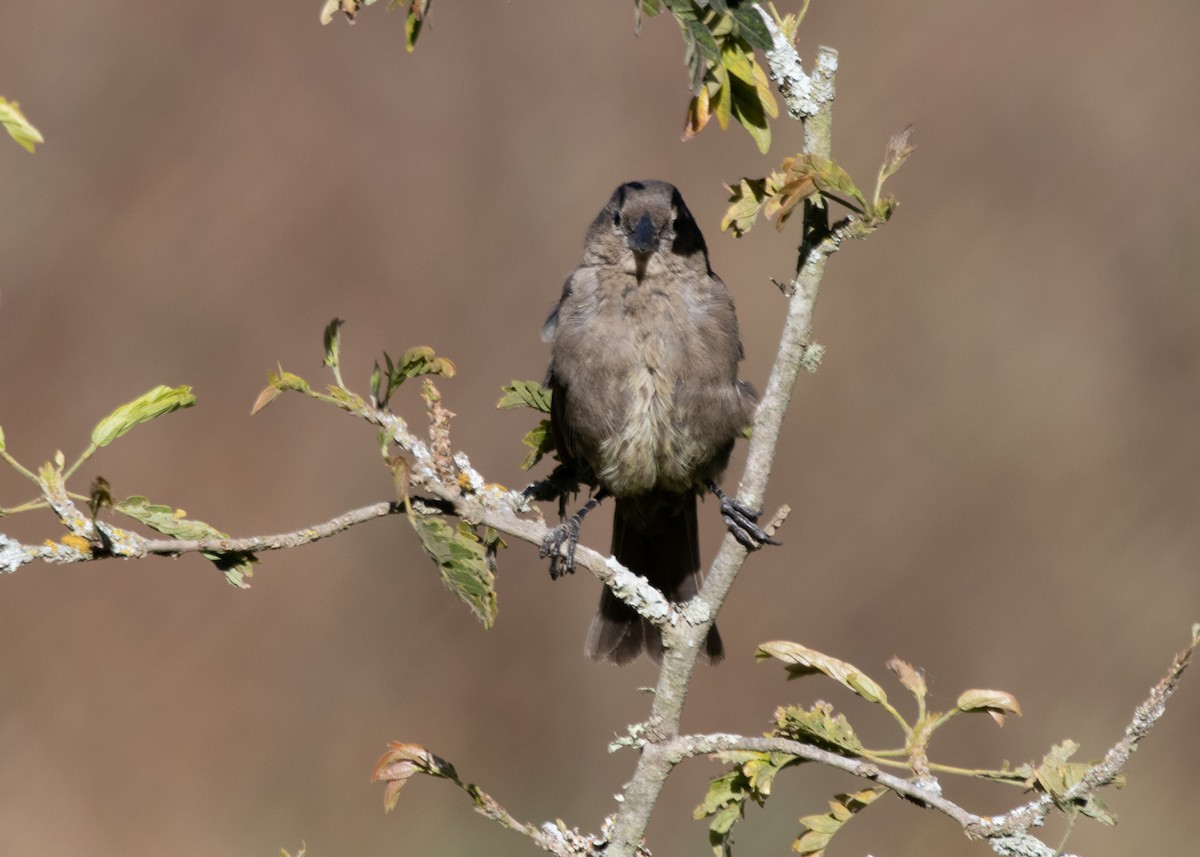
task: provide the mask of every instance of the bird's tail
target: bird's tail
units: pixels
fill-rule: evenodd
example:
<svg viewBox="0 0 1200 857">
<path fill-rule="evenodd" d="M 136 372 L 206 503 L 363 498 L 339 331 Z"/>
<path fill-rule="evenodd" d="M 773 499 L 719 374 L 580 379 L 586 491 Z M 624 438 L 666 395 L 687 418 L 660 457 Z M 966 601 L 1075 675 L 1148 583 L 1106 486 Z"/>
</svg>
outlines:
<svg viewBox="0 0 1200 857">
<path fill-rule="evenodd" d="M 694 491 L 681 494 L 659 495 L 616 499 L 611 554 L 625 567 L 645 577 L 671 601 L 679 603 L 690 600 L 698 592 L 700 563 L 697 523 L 697 499 Z M 586 650 L 591 658 L 621 664 L 630 663 L 644 650 L 656 663 L 662 659 L 662 640 L 658 629 L 604 587 L 599 607 L 588 636 Z M 725 653 L 715 624 L 709 631 L 701 657 L 712 663 L 719 661 Z"/>
</svg>

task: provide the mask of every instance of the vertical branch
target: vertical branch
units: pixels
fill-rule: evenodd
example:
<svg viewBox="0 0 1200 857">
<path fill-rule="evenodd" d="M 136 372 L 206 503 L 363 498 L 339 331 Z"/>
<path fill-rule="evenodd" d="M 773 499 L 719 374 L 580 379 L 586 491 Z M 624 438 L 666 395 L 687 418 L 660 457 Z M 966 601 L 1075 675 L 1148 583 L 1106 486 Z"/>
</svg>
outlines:
<svg viewBox="0 0 1200 857">
<path fill-rule="evenodd" d="M 677 735 L 682 710 L 701 645 L 748 552 L 733 536 L 726 537 L 697 600 L 708 608 L 706 621 L 663 629 L 666 636 L 677 644 L 666 647 L 639 760 L 615 819 L 606 857 L 635 857 L 663 785 L 677 759 L 672 757 L 668 740 Z M 841 241 L 827 229 L 824 209 L 807 208 L 803 243 L 800 248 L 800 263 L 789 301 L 787 319 L 767 387 L 756 412 L 746 467 L 738 492 L 738 497 L 751 506 L 760 506 L 774 459 L 782 422 L 811 338 L 813 310 L 827 259 Z M 805 119 L 805 152 L 830 157 L 832 106 L 837 60 L 836 50 L 824 47 L 819 50 L 809 92 L 822 92 L 816 113 Z M 777 42 L 787 42 L 777 30 L 772 30 Z"/>
<path fill-rule="evenodd" d="M 824 225 L 824 210 L 807 207 L 805 212 L 804 237 L 799 250 L 799 264 L 788 306 L 788 312 L 777 356 L 755 417 L 745 470 L 738 492 L 738 497 L 751 506 L 760 506 L 773 463 L 780 431 L 811 336 L 813 313 L 827 259 L 841 242 Z M 832 98 L 837 67 L 837 52 L 828 46 L 818 49 L 813 81 L 830 94 L 822 101 L 817 112 L 805 121 L 804 153 L 830 158 L 832 143 Z"/>
</svg>

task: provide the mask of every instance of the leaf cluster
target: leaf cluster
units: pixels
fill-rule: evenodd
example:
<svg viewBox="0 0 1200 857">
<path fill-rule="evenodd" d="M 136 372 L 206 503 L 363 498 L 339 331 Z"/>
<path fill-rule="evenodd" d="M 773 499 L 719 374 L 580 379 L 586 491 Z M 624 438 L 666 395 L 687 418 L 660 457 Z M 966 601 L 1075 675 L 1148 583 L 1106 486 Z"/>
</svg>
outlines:
<svg viewBox="0 0 1200 857">
<path fill-rule="evenodd" d="M 972 770 L 931 762 L 928 755 L 932 735 L 956 716 L 967 713 L 987 713 L 1001 726 L 1007 716 L 1022 713 L 1014 696 L 999 690 L 972 689 L 962 692 L 948 711 L 931 711 L 927 706 L 927 687 L 921 671 L 895 657 L 887 665 L 915 703 L 916 717 L 906 717 L 892 704 L 882 684 L 852 664 L 794 642 L 779 641 L 761 644 L 755 655 L 759 660 L 774 659 L 783 663 L 790 679 L 819 674 L 830 678 L 866 702 L 882 707 L 898 723 L 904 739 L 901 747 L 874 750 L 863 743 L 844 714 L 835 713 L 830 703 L 817 702 L 808 708 L 793 705 L 777 708 L 772 729 L 765 736 L 789 739 L 884 768 L 901 768 L 921 781 L 939 774 L 954 774 L 1009 784 L 1048 795 L 1058 809 L 1070 813 L 1077 812 L 1110 825 L 1115 820 L 1108 808 L 1093 795 L 1074 796 L 1073 791 L 1094 766 L 1069 760 L 1079 747 L 1069 740 L 1051 749 L 1040 762 L 991 770 Z M 771 785 L 778 771 L 804 762 L 803 758 L 783 752 L 736 751 L 717 755 L 734 767 L 711 781 L 704 803 L 695 810 L 695 818 L 708 818 L 710 841 L 718 857 L 731 854 L 733 825 L 743 816 L 748 801 L 761 805 L 771 793 Z M 831 839 L 848 821 L 889 789 L 881 786 L 849 794 L 836 794 L 827 812 L 800 818 L 804 829 L 793 844 L 793 851 L 819 857 Z"/>
<path fill-rule="evenodd" d="M 654 17 L 664 11 L 669 11 L 680 27 L 685 46 L 685 61 L 689 71 L 692 96 L 688 108 L 683 138 L 688 139 L 699 133 L 714 116 L 724 131 L 732 117 L 748 132 L 762 153 L 768 151 L 771 139 L 769 120 L 778 117 L 778 106 L 771 91 L 767 75 L 755 57 L 755 50 L 765 52 L 772 47 L 771 35 L 755 3 L 744 0 L 640 0 L 636 5 L 638 16 Z"/>
<path fill-rule="evenodd" d="M 514 380 L 510 385 L 502 387 L 503 394 L 497 404 L 498 409 L 530 408 L 540 413 L 549 414 L 551 410 L 552 391 L 533 381 Z M 524 436 L 522 441 L 529 451 L 521 464 L 522 470 L 529 470 L 546 455 L 554 452 L 555 447 L 549 419 L 541 419 L 537 425 Z"/>
<path fill-rule="evenodd" d="M 490 629 L 497 612 L 495 585 L 496 555 L 504 543 L 490 528 L 481 533 L 463 521 L 454 527 L 429 504 L 419 504 L 408 496 L 408 477 L 412 470 L 405 455 L 414 452 L 399 441 L 395 427 L 403 428 L 403 422 L 389 410 L 390 399 L 407 379 L 424 378 L 423 394 L 435 441 L 429 457 L 439 473 L 455 468 L 449 450 L 448 419 L 451 414 L 441 407 L 440 394 L 430 381 L 430 376 L 452 377 L 457 372 L 454 362 L 437 354 L 428 346 L 409 347 L 397 360 L 384 352 L 382 365 L 376 360 L 369 379 L 370 399 L 362 397 L 346 386 L 341 377 L 341 319 L 333 319 L 323 332 L 324 366 L 330 369 L 336 381 L 323 392 L 314 389 L 304 378 L 279 368 L 268 371 L 268 384 L 257 397 L 251 413 L 257 413 L 285 392 L 298 392 L 358 416 L 382 428 L 378 436 L 380 447 L 396 488 L 397 501 L 404 503 L 408 518 L 426 553 L 432 558 L 447 586 L 467 605 L 485 627 Z M 473 490 L 469 480 L 459 479 L 454 483 L 463 491 Z M 394 445 L 400 445 L 399 452 L 393 453 Z"/>
<path fill-rule="evenodd" d="M 857 218 L 848 231 L 849 237 L 864 237 L 890 219 L 898 204 L 894 197 L 881 195 L 884 182 L 900 168 L 915 148 L 909 141 L 912 129 L 910 125 L 890 139 L 878 174 L 873 197 L 869 202 L 846 170 L 831 159 L 813 154 L 800 154 L 783 160 L 779 169 L 762 178 L 743 178 L 733 185 L 727 185 L 731 201 L 721 223 L 722 231 L 731 230 L 737 238 L 749 231 L 760 214 L 766 219 L 774 219 L 779 230 L 801 203 L 807 201 L 823 207 L 827 200 L 837 202 L 856 214 Z"/>
<path fill-rule="evenodd" d="M 104 507 L 132 519 L 159 533 L 177 540 L 195 540 L 228 538 L 227 534 L 202 521 L 188 519 L 182 510 L 153 503 L 143 496 L 134 495 L 120 501 L 114 500 L 108 481 L 99 475 L 94 480 L 87 496 L 67 492 L 66 485 L 71 476 L 100 449 L 106 447 L 138 426 L 179 410 L 194 406 L 196 400 L 189 386 L 169 387 L 160 385 L 115 409 L 96 424 L 91 433 L 91 442 L 70 467 L 65 467 L 65 458 L 60 451 L 35 474 L 21 465 L 7 450 L 0 430 L 0 456 L 14 469 L 38 485 L 43 499 L 0 511 L 0 515 L 51 507 L 71 532 L 71 544 L 93 556 L 109 554 L 113 549 L 111 538 L 96 522 L 97 515 Z M 204 556 L 222 571 L 229 584 L 246 589 L 258 557 L 248 552 L 204 552 Z M 87 501 L 91 519 L 84 518 L 73 509 L 73 500 Z"/>
</svg>

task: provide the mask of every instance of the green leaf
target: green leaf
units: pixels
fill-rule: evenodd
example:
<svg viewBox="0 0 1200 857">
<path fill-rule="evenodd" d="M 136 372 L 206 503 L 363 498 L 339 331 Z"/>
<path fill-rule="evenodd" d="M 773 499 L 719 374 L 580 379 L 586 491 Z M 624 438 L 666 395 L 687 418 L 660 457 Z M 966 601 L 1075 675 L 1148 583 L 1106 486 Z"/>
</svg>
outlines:
<svg viewBox="0 0 1200 857">
<path fill-rule="evenodd" d="M 825 749 L 845 755 L 860 756 L 863 751 L 863 746 L 843 714 L 834 715 L 832 706 L 824 702 L 817 702 L 808 710 L 795 706 L 780 707 L 776 712 L 776 727 L 772 734 L 817 745 Z"/>
<path fill-rule="evenodd" d="M 684 21 L 686 35 L 692 42 L 701 57 L 711 63 L 719 61 L 721 53 L 721 49 L 713 35 L 705 25 L 699 21 L 694 19 Z"/>
<path fill-rule="evenodd" d="M 748 179 L 742 178 L 736 186 L 728 187 L 730 194 L 730 204 L 721 222 L 722 231 L 732 228 L 735 237 L 741 237 L 751 229 L 767 197 L 767 179 Z"/>
<path fill-rule="evenodd" d="M 498 400 L 497 409 L 513 409 L 525 407 L 549 414 L 551 406 L 551 391 L 535 381 L 527 381 L 515 380 L 509 385 L 502 387 L 503 396 Z"/>
<path fill-rule="evenodd" d="M 6 447 L 4 434 L 3 431 L 2 426 L 0 426 L 0 452 L 5 451 Z"/>
<path fill-rule="evenodd" d="M 495 544 L 489 545 L 464 521 L 457 527 L 452 527 L 441 517 L 417 513 L 409 503 L 409 519 L 425 550 L 438 566 L 443 580 L 475 614 L 486 629 L 492 626 L 497 610 L 493 565 Z"/>
<path fill-rule="evenodd" d="M 339 367 L 340 355 L 340 327 L 346 322 L 339 318 L 334 318 L 326 327 L 323 334 L 323 339 L 325 355 L 322 365 L 335 369 Z"/>
<path fill-rule="evenodd" d="M 734 767 L 711 781 L 703 802 L 692 812 L 695 819 L 709 818 L 709 837 L 714 853 L 720 857 L 729 853 L 731 828 L 743 815 L 746 802 L 752 800 L 761 806 L 769 796 L 774 777 L 784 768 L 797 764 L 802 760 L 790 754 L 747 751 L 734 751 L 716 754 L 722 760 L 733 763 Z"/>
<path fill-rule="evenodd" d="M 737 25 L 737 34 L 753 48 L 765 52 L 773 47 L 771 36 L 765 22 L 757 10 L 757 3 L 747 3 L 729 11 Z"/>
<path fill-rule="evenodd" d="M 411 53 L 422 30 L 425 17 L 432 0 L 411 0 L 406 17 L 406 50 Z"/>
<path fill-rule="evenodd" d="M 790 679 L 819 672 L 831 677 L 869 702 L 880 703 L 887 701 L 886 693 L 875 681 L 853 665 L 796 643 L 784 641 L 777 641 L 762 644 L 756 652 L 756 659 L 776 658 L 786 664 Z"/>
<path fill-rule="evenodd" d="M 196 403 L 189 386 L 171 388 L 161 385 L 136 399 L 119 407 L 97 425 L 92 431 L 92 443 L 98 447 L 104 447 L 130 430 L 135 426 L 180 409 L 190 407 Z"/>
<path fill-rule="evenodd" d="M 4 99 L 0 96 L 0 123 L 14 140 L 30 153 L 34 153 L 37 144 L 45 143 L 41 134 L 26 118 L 21 111 L 17 102 Z"/>
<path fill-rule="evenodd" d="M 734 117 L 753 138 L 760 152 L 764 154 L 770 149 L 771 133 L 766 117 L 767 108 L 753 84 L 749 84 L 731 74 L 730 79 L 731 110 Z"/>
<path fill-rule="evenodd" d="M 183 511 L 169 506 L 151 503 L 145 496 L 133 495 L 113 505 L 114 510 L 135 519 L 155 531 L 179 540 L 205 540 L 230 538 L 227 534 L 202 521 L 187 519 Z M 253 565 L 259 561 L 252 552 L 204 552 L 203 556 L 211 561 L 224 575 L 228 583 L 238 588 L 248 589 L 249 585 L 245 580 L 253 575 Z"/>
<path fill-rule="evenodd" d="M 372 396 L 376 402 L 380 402 L 381 386 L 382 377 L 378 362 L 376 360 L 369 381 L 369 388 Z"/>
<path fill-rule="evenodd" d="M 830 812 L 820 815 L 811 815 L 800 818 L 800 823 L 809 829 L 793 843 L 792 850 L 811 857 L 821 857 L 830 840 L 851 818 L 886 792 L 887 788 L 877 787 L 847 794 L 837 794 L 829 804 Z"/>
<path fill-rule="evenodd" d="M 424 375 L 441 375 L 447 377 L 453 377 L 456 372 L 456 366 L 451 360 L 441 357 L 436 357 L 432 348 L 425 346 L 420 346 L 407 350 L 401 357 L 398 363 L 393 368 L 393 376 L 396 380 L 396 387 L 404 378 L 413 378 Z"/>
<path fill-rule="evenodd" d="M 524 436 L 521 442 L 530 449 L 521 465 L 521 470 L 529 470 L 534 466 L 546 455 L 555 451 L 556 447 L 549 420 L 541 420 L 538 425 Z"/>
</svg>

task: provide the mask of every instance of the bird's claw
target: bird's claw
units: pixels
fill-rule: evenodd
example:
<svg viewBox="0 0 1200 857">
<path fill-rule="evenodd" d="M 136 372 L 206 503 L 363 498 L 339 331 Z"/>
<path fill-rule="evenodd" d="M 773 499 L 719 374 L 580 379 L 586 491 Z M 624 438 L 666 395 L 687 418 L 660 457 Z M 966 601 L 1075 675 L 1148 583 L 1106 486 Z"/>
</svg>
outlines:
<svg viewBox="0 0 1200 857">
<path fill-rule="evenodd" d="M 581 521 L 577 516 L 573 516 L 557 526 L 549 530 L 539 550 L 539 558 L 550 558 L 550 577 L 554 580 L 575 570 L 575 555 L 580 535 Z M 566 548 L 564 553 L 564 542 Z"/>
<path fill-rule="evenodd" d="M 729 531 L 737 541 L 749 550 L 757 550 L 766 545 L 781 545 L 756 522 L 763 510 L 754 510 L 735 498 L 730 497 L 717 486 L 712 487 L 719 500 L 722 517 Z"/>
</svg>

